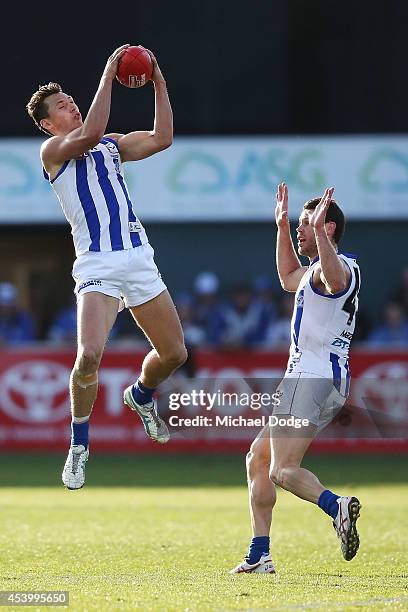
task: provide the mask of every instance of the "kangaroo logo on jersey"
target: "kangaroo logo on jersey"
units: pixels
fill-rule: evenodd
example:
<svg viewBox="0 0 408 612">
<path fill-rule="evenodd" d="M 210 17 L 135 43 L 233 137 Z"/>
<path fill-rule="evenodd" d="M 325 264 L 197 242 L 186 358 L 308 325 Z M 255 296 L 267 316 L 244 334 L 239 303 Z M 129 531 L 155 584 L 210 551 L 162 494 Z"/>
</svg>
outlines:
<svg viewBox="0 0 408 612">
<path fill-rule="evenodd" d="M 296 305 L 299 307 L 303 307 L 304 303 L 304 296 L 303 292 L 300 292 L 296 299 Z"/>
<path fill-rule="evenodd" d="M 118 156 L 114 156 L 113 158 L 112 156 L 113 163 L 114 161 L 115 169 L 117 174 L 120 174 L 120 167 L 119 158 Z"/>
<path fill-rule="evenodd" d="M 117 150 L 116 145 L 109 141 L 107 141 L 104 143 L 107 148 L 111 154 L 117 154 Z"/>
</svg>

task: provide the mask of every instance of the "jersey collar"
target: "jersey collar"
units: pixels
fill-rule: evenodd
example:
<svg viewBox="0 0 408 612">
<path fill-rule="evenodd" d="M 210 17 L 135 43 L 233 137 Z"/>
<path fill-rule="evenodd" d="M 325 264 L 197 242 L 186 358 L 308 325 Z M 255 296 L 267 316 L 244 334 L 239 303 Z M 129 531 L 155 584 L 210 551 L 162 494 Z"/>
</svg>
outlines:
<svg viewBox="0 0 408 612">
<path fill-rule="evenodd" d="M 356 257 L 354 254 L 348 253 L 337 252 L 337 255 L 342 255 L 351 259 L 356 259 Z M 317 256 L 310 262 L 309 266 L 311 266 L 318 261 L 319 261 L 319 256 Z"/>
</svg>

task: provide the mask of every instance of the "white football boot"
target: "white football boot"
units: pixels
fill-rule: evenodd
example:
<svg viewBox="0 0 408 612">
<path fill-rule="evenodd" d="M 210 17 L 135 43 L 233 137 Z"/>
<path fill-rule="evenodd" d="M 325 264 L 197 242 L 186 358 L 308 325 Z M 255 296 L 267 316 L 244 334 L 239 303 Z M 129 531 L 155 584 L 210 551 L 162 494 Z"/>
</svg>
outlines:
<svg viewBox="0 0 408 612">
<path fill-rule="evenodd" d="M 230 574 L 245 573 L 275 574 L 276 571 L 269 553 L 261 556 L 260 560 L 254 564 L 249 564 L 246 557 L 242 562 L 229 572 Z"/>
<path fill-rule="evenodd" d="M 338 513 L 335 520 L 333 522 L 333 527 L 335 528 L 337 535 L 341 542 L 341 548 L 344 559 L 348 561 L 352 559 L 356 554 L 359 548 L 359 538 L 356 527 L 356 521 L 360 515 L 359 513 L 362 506 L 356 497 L 352 497 L 342 496 L 337 501 L 339 508 Z"/>
<path fill-rule="evenodd" d="M 62 474 L 62 479 L 63 483 L 68 489 L 73 490 L 82 488 L 85 482 L 85 469 L 89 454 L 89 449 L 85 449 L 84 445 L 72 445 L 69 450 L 68 456 L 65 463 Z"/>
<path fill-rule="evenodd" d="M 159 415 L 157 411 L 155 400 L 147 404 L 141 405 L 136 402 L 133 396 L 132 385 L 124 390 L 124 403 L 133 411 L 137 412 L 143 423 L 146 434 L 153 440 L 160 443 L 165 443 L 169 441 L 170 435 L 167 425 Z"/>
</svg>

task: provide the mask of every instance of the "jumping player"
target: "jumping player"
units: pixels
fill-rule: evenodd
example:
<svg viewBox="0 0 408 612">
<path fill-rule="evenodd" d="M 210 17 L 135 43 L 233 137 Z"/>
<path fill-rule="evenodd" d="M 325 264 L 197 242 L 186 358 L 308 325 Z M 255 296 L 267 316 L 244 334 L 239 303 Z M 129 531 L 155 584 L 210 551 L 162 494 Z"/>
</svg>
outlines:
<svg viewBox="0 0 408 612">
<path fill-rule="evenodd" d="M 337 246 L 344 232 L 345 222 L 343 213 L 332 197 L 333 189 L 326 189 L 323 198 L 313 199 L 304 204 L 297 229 L 298 253 L 309 258 L 310 266 L 301 266 L 291 239 L 288 216 L 288 187 L 283 182 L 278 188 L 275 216 L 278 229 L 276 257 L 279 279 L 284 290 L 296 293 L 292 324 L 290 355 L 285 376 L 278 388 L 279 404 L 272 411 L 283 425 L 263 429 L 253 443 L 247 456 L 247 470 L 251 519 L 253 536 L 247 557 L 229 573 L 276 573 L 270 554 L 270 531 L 273 507 L 276 501 L 275 484 L 303 499 L 316 504 L 333 519 L 333 524 L 340 540 L 344 559 L 351 560 L 358 551 L 359 541 L 356 524 L 361 505 L 357 498 L 335 494 L 322 485 L 314 474 L 301 466 L 304 455 L 316 434 L 332 420 L 347 398 L 350 381 L 348 362 L 348 351 L 354 330 L 360 284 L 359 268 L 353 256 L 339 253 Z M 299 430 L 284 423 L 289 416 L 305 420 L 305 425 Z"/>
<path fill-rule="evenodd" d="M 98 386 L 97 373 L 104 347 L 119 310 L 125 304 L 153 347 L 144 359 L 141 374 L 136 383 L 125 390 L 124 402 L 141 417 L 147 436 L 163 444 L 170 438 L 167 426 L 158 414 L 152 395 L 156 387 L 187 359 L 180 322 L 172 301 L 153 259 L 154 252 L 148 241 L 145 231 L 137 217 L 125 183 L 122 163 L 143 159 L 169 147 L 173 137 L 173 118 L 164 77 L 153 54 L 153 80 L 155 92 L 155 120 L 153 130 L 133 132 L 126 134 L 105 134 L 110 112 L 112 85 L 117 73 L 118 61 L 129 45 L 123 45 L 109 57 L 90 109 L 84 121 L 74 100 L 55 83 L 40 86 L 27 105 L 28 112 L 38 127 L 50 137 L 41 146 L 41 157 L 45 177 L 51 184 L 71 225 L 76 257 L 73 269 L 78 317 L 78 350 L 70 381 L 70 392 L 72 415 L 72 440 L 62 475 L 63 484 L 70 489 L 80 489 L 85 481 L 85 465 L 89 455 L 88 425 Z"/>
</svg>

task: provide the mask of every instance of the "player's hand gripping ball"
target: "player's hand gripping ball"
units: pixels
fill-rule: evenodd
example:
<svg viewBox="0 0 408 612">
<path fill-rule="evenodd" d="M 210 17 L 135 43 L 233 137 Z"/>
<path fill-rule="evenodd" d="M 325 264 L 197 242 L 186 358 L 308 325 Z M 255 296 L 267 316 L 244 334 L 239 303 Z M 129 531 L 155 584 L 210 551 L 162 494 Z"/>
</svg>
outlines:
<svg viewBox="0 0 408 612">
<path fill-rule="evenodd" d="M 151 55 L 143 46 L 139 45 L 140 46 L 129 46 L 119 60 L 116 79 L 123 85 L 130 88 L 138 88 L 143 86 L 152 78 L 153 67 Z"/>
</svg>

